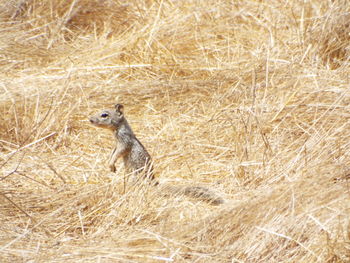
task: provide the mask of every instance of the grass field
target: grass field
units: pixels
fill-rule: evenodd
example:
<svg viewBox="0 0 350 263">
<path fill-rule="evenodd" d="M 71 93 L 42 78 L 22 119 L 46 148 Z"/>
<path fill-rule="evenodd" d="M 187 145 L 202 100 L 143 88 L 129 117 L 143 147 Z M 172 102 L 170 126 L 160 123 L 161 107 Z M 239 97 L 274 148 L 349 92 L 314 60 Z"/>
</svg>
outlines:
<svg viewBox="0 0 350 263">
<path fill-rule="evenodd" d="M 350 2 L 345 0 L 271 1 L 190 0 L 186 1 L 164 0 L 119 1 L 115 0 L 13 0 L 0 2 L 0 182 L 0 262 L 350 262 Z M 224 205 L 214 206 L 182 196 L 164 196 L 156 186 L 124 187 L 124 166 L 118 161 L 116 174 L 109 172 L 107 161 L 114 142 L 111 132 L 91 126 L 87 118 L 102 109 L 113 107 L 116 102 L 124 104 L 126 116 L 134 131 L 153 157 L 157 177 L 164 184 L 206 186 L 226 199 Z"/>
</svg>

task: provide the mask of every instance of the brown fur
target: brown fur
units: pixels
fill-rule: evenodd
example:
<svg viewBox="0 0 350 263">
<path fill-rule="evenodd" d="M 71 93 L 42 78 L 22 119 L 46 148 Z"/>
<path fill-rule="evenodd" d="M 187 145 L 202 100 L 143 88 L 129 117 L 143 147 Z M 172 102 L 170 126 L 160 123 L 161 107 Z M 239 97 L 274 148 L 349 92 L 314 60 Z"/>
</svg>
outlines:
<svg viewBox="0 0 350 263">
<path fill-rule="evenodd" d="M 124 116 L 123 105 L 119 104 L 116 104 L 114 109 L 103 110 L 90 118 L 90 122 L 95 126 L 109 129 L 114 133 L 117 144 L 111 155 L 109 163 L 109 167 L 112 172 L 116 172 L 115 163 L 119 157 L 123 157 L 124 164 L 127 171 L 136 175 L 143 174 L 147 178 L 152 180 L 156 185 L 158 184 L 154 179 L 152 160 L 150 155 L 140 141 L 136 137 Z M 162 186 L 162 190 L 165 192 L 169 192 L 173 194 L 181 194 L 198 199 L 199 200 L 208 202 L 214 205 L 222 204 L 224 200 L 206 188 L 198 186 L 188 186 L 184 187 L 176 186 Z"/>
</svg>

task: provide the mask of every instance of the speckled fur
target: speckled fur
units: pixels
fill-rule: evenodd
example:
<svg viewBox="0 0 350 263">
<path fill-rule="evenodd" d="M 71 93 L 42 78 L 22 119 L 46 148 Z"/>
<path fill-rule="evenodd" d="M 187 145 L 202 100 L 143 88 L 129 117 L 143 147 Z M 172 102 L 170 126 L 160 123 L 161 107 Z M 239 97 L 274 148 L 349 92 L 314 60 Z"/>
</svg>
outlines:
<svg viewBox="0 0 350 263">
<path fill-rule="evenodd" d="M 141 143 L 136 137 L 124 116 L 123 110 L 123 106 L 119 104 L 116 104 L 114 109 L 103 110 L 89 119 L 91 123 L 96 126 L 112 130 L 115 136 L 117 143 L 117 145 L 113 151 L 109 163 L 110 170 L 116 172 L 115 163 L 118 158 L 123 157 L 125 167 L 128 171 L 137 175 L 141 174 L 152 180 L 152 185 L 158 185 L 158 181 L 154 180 L 152 160 L 150 155 Z M 184 195 L 195 198 L 199 200 L 205 201 L 213 205 L 218 205 L 224 203 L 223 199 L 205 187 L 195 186 L 185 186 L 161 185 L 160 188 L 162 193 L 170 193 L 173 195 Z"/>
<path fill-rule="evenodd" d="M 96 126 L 112 130 L 116 139 L 117 144 L 111 155 L 109 166 L 111 171 L 115 172 L 115 163 L 118 158 L 123 157 L 125 167 L 128 172 L 133 172 L 137 174 L 144 173 L 148 178 L 153 179 L 153 169 L 151 157 L 143 145 L 136 137 L 124 116 L 123 111 L 123 105 L 117 104 L 114 109 L 103 110 L 90 118 L 90 122 Z"/>
</svg>

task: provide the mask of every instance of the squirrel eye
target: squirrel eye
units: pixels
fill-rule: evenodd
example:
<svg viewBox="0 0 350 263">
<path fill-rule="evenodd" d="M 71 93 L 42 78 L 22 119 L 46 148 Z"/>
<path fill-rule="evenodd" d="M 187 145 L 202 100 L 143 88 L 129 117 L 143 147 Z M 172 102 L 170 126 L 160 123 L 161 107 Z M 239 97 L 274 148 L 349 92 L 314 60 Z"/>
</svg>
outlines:
<svg viewBox="0 0 350 263">
<path fill-rule="evenodd" d="M 102 116 L 100 117 L 104 118 L 108 117 L 108 114 L 106 113 L 104 113 L 100 115 Z"/>
</svg>

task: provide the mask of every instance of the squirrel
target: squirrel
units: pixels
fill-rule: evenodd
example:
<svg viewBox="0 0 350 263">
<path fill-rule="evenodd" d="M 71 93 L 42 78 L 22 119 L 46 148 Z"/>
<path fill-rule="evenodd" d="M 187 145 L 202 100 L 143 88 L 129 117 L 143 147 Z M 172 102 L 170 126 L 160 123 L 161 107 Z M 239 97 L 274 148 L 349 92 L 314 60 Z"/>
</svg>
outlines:
<svg viewBox="0 0 350 263">
<path fill-rule="evenodd" d="M 109 167 L 112 172 L 116 171 L 115 163 L 118 158 L 123 158 L 124 165 L 127 171 L 138 177 L 137 179 L 142 178 L 149 180 L 153 185 L 157 186 L 159 185 L 154 176 L 152 158 L 142 143 L 138 140 L 124 116 L 124 106 L 120 104 L 116 104 L 114 109 L 106 109 L 89 118 L 90 122 L 95 126 L 111 130 L 114 134 L 117 144 L 111 154 L 109 162 Z M 218 205 L 224 203 L 223 199 L 205 187 L 197 186 L 191 186 L 179 187 L 167 185 L 161 189 L 174 194 L 181 194 L 198 199 L 198 200 L 205 201 L 213 205 Z"/>
</svg>

